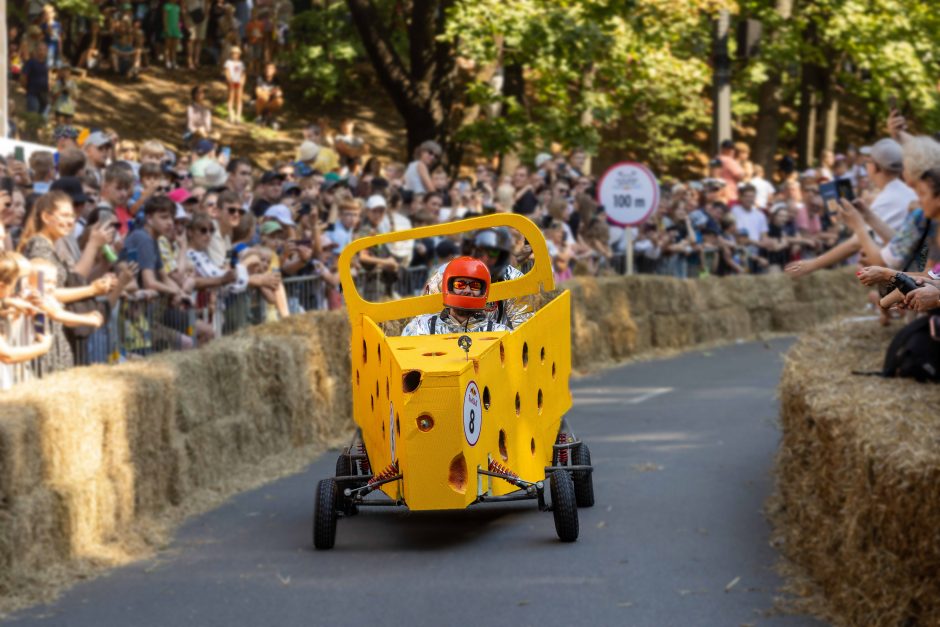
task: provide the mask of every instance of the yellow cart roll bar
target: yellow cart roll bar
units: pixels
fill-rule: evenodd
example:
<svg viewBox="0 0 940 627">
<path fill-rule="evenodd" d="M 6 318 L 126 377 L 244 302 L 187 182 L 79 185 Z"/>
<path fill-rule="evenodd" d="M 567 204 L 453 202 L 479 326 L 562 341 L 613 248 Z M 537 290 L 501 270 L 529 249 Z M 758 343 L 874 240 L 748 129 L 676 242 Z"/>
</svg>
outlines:
<svg viewBox="0 0 940 627">
<path fill-rule="evenodd" d="M 342 288 L 351 322 L 364 314 L 377 323 L 439 311 L 443 306 L 441 294 L 422 295 L 389 302 L 376 303 L 364 300 L 356 288 L 350 269 L 353 256 L 368 248 L 392 242 L 455 234 L 495 227 L 510 227 L 516 229 L 525 237 L 532 249 L 535 264 L 532 269 L 522 277 L 513 280 L 493 283 L 490 289 L 489 300 L 493 302 L 519 296 L 554 290 L 553 268 L 544 237 L 536 224 L 522 215 L 507 213 L 499 213 L 491 215 L 374 236 L 353 241 L 344 248 L 338 261 Z"/>
</svg>

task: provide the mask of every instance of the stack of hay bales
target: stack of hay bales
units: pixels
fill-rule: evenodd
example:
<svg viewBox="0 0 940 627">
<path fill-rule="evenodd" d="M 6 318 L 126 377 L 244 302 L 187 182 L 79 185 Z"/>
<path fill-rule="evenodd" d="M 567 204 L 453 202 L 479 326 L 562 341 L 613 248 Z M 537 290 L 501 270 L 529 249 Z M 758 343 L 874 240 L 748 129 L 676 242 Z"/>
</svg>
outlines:
<svg viewBox="0 0 940 627">
<path fill-rule="evenodd" d="M 748 338 L 764 333 L 791 333 L 810 329 L 821 322 L 849 312 L 857 311 L 865 301 L 865 294 L 851 270 L 842 269 L 816 273 L 796 281 L 783 274 L 754 276 L 710 277 L 693 280 L 683 280 L 652 275 L 640 275 L 628 277 L 580 278 L 563 285 L 572 291 L 572 336 L 573 366 L 580 370 L 587 370 L 654 349 L 681 349 L 697 345 Z"/>
<path fill-rule="evenodd" d="M 794 590 L 806 597 L 797 607 L 812 610 L 838 625 L 940 625 L 940 499 L 936 496 L 940 478 L 940 386 L 905 380 L 851 375 L 852 370 L 880 370 L 888 342 L 899 326 L 885 330 L 873 323 L 842 323 L 828 325 L 803 337 L 788 355 L 781 385 L 783 437 L 777 461 L 777 492 L 767 508 L 775 527 L 776 542 L 788 560 Z"/>
<path fill-rule="evenodd" d="M 165 531 L 185 513 L 201 510 L 246 487 L 302 467 L 312 456 L 312 445 L 328 443 L 347 433 L 350 413 L 348 326 L 343 311 L 295 318 L 213 343 L 202 350 L 161 355 L 142 362 L 77 369 L 14 388 L 0 396 L 0 611 L 22 604 L 18 596 L 25 593 L 34 600 L 77 576 L 133 558 L 165 537 Z"/>
</svg>

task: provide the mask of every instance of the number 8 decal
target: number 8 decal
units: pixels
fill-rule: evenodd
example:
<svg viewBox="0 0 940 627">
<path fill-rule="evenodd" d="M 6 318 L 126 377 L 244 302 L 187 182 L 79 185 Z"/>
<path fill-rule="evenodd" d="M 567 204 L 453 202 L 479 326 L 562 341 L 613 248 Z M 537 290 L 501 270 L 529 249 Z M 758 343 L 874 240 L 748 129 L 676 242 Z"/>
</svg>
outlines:
<svg viewBox="0 0 940 627">
<path fill-rule="evenodd" d="M 482 421 L 481 402 L 479 390 L 477 384 L 472 380 L 466 388 L 463 409 L 463 421 L 465 437 L 468 443 L 473 446 L 478 442 L 482 428 Z"/>
</svg>

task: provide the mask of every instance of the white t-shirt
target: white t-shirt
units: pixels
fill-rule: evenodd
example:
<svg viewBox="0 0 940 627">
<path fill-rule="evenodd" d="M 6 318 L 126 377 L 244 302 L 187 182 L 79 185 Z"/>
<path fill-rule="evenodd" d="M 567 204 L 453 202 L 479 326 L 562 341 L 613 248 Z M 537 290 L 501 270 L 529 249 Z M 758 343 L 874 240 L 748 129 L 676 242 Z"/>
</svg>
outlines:
<svg viewBox="0 0 940 627">
<path fill-rule="evenodd" d="M 774 194 L 775 190 L 774 186 L 768 181 L 762 178 L 754 177 L 748 182 L 756 189 L 755 205 L 759 208 L 766 209 L 769 203 L 770 198 Z"/>
<path fill-rule="evenodd" d="M 410 190 L 414 193 L 425 193 L 427 192 L 418 171 L 418 161 L 412 161 L 408 165 L 404 174 L 404 189 Z"/>
<path fill-rule="evenodd" d="M 753 208 L 749 211 L 743 208 L 740 204 L 735 204 L 732 209 L 732 214 L 736 223 L 736 227 L 738 231 L 746 231 L 749 239 L 753 242 L 759 242 L 764 234 L 768 232 L 768 223 L 766 215 L 759 209 Z"/>
<path fill-rule="evenodd" d="M 908 213 L 911 202 L 917 201 L 917 194 L 899 178 L 895 178 L 884 187 L 871 204 L 871 210 L 894 231 L 898 231 Z"/>
<path fill-rule="evenodd" d="M 224 66 L 226 74 L 226 80 L 231 83 L 235 83 L 239 84 L 243 83 L 244 72 L 245 68 L 244 63 L 240 60 L 230 59 L 225 62 Z"/>
</svg>

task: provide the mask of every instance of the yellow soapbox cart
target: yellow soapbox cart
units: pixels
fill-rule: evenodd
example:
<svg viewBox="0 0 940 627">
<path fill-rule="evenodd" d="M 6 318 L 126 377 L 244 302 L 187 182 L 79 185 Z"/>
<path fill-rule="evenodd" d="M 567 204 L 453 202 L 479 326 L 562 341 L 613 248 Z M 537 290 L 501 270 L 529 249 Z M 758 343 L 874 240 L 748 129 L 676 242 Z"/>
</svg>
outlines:
<svg viewBox="0 0 940 627">
<path fill-rule="evenodd" d="M 594 505 L 591 458 L 588 447 L 576 439 L 563 418 L 570 405 L 570 293 L 562 291 L 511 331 L 400 337 L 386 335 L 379 324 L 442 311 L 442 295 L 432 294 L 379 303 L 365 301 L 358 292 L 350 269 L 353 257 L 362 250 L 382 244 L 502 227 L 515 228 L 526 238 L 533 251 L 534 266 L 520 278 L 491 284 L 490 302 L 510 298 L 547 301 L 546 293 L 555 289 L 551 262 L 543 235 L 533 222 L 520 215 L 499 214 L 355 240 L 346 247 L 338 260 L 341 280 L 351 325 L 351 368 L 354 419 L 358 427 L 354 440 L 336 459 L 336 476 L 319 481 L 314 503 L 313 542 L 317 550 L 334 547 L 338 517 L 355 515 L 361 506 L 406 506 L 413 511 L 460 509 L 479 503 L 536 499 L 540 510 L 552 511 L 557 535 L 564 542 L 576 541 L 579 533 L 578 508 Z M 545 502 L 545 481 L 550 481 L 550 505 Z"/>
</svg>

